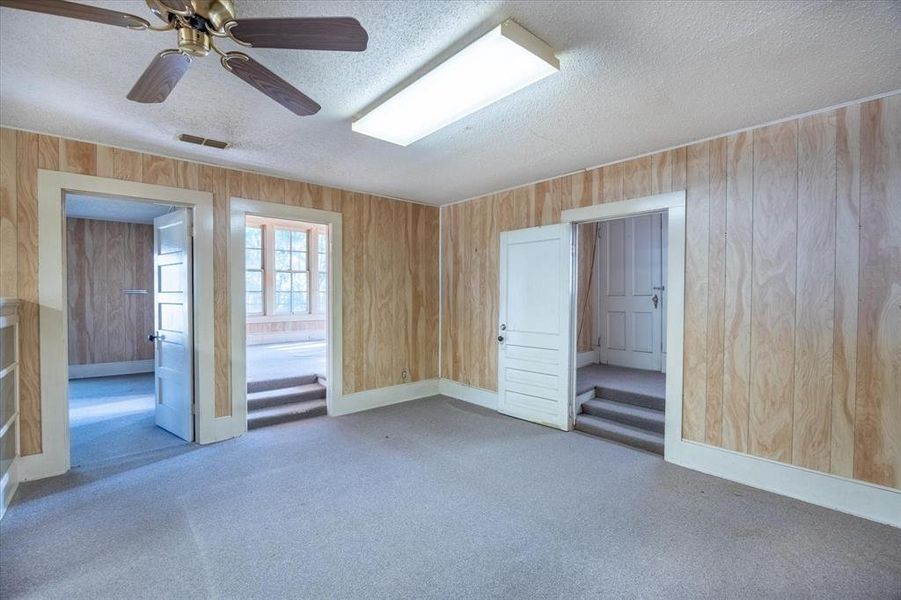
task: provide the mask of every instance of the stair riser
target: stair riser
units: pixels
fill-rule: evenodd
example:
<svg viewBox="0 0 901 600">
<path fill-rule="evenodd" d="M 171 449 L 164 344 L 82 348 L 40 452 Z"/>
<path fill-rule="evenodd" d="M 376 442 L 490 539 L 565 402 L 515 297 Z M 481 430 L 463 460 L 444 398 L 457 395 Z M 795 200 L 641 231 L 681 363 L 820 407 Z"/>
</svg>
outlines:
<svg viewBox="0 0 901 600">
<path fill-rule="evenodd" d="M 664 454 L 663 442 L 657 443 L 633 438 L 627 435 L 595 429 L 589 425 L 581 424 L 577 421 L 575 427 L 578 430 L 600 438 L 606 439 L 641 449 L 661 455 Z"/>
<path fill-rule="evenodd" d="M 262 409 L 271 408 L 279 406 L 312 400 L 326 399 L 326 388 L 299 393 L 288 394 L 281 396 L 271 397 L 259 399 L 248 398 L 247 408 L 249 412 Z"/>
<path fill-rule="evenodd" d="M 267 417 L 254 417 L 251 415 L 248 416 L 248 429 L 255 429 L 285 423 L 297 421 L 320 416 L 325 416 L 327 412 L 325 407 L 321 407 L 307 412 L 297 413 Z"/>
<path fill-rule="evenodd" d="M 607 388 L 599 386 L 595 388 L 596 390 L 596 397 L 604 399 L 642 407 L 660 411 L 664 411 L 665 407 L 665 399 L 626 391 Z"/>
<path fill-rule="evenodd" d="M 299 386 L 314 383 L 316 383 L 319 377 L 318 375 L 305 375 L 278 379 L 258 381 L 251 381 L 247 383 L 247 393 L 253 393 L 272 390 Z"/>
<path fill-rule="evenodd" d="M 620 412 L 603 407 L 598 407 L 585 404 L 582 408 L 585 413 L 614 422 L 619 423 L 655 433 L 664 433 L 665 427 L 664 422 L 647 418 L 637 415 L 624 414 Z M 662 418 L 663 414 L 661 411 L 660 415 Z"/>
</svg>

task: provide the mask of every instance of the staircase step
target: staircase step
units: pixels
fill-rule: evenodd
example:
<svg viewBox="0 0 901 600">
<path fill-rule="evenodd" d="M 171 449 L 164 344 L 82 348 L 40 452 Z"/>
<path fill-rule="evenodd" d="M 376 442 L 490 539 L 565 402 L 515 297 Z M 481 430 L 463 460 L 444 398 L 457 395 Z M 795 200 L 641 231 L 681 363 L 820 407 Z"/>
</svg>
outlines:
<svg viewBox="0 0 901 600">
<path fill-rule="evenodd" d="M 289 422 L 327 415 L 326 401 L 322 399 L 317 399 L 249 412 L 247 424 L 249 430 Z"/>
<path fill-rule="evenodd" d="M 663 411 L 665 408 L 665 397 L 638 393 L 623 389 L 607 386 L 596 386 L 595 391 L 596 398 L 600 398 L 647 408 L 654 410 Z"/>
<path fill-rule="evenodd" d="M 663 411 L 655 410 L 640 406 L 602 399 L 594 399 L 582 403 L 582 411 L 587 414 L 647 431 L 663 434 L 665 425 L 665 415 Z"/>
<path fill-rule="evenodd" d="M 326 399 L 326 388 L 318 383 L 306 383 L 306 384 L 283 388 L 255 392 L 247 394 L 247 404 L 249 412 L 311 400 Z"/>
<path fill-rule="evenodd" d="M 659 433 L 644 431 L 630 426 L 612 422 L 593 415 L 583 413 L 576 416 L 575 429 L 589 434 L 663 455 L 664 451 L 664 436 Z"/>
<path fill-rule="evenodd" d="M 247 390 L 248 394 L 271 390 L 300 386 L 317 382 L 320 376 L 315 374 L 310 375 L 294 376 L 282 378 L 274 379 L 250 381 L 247 382 Z"/>
</svg>

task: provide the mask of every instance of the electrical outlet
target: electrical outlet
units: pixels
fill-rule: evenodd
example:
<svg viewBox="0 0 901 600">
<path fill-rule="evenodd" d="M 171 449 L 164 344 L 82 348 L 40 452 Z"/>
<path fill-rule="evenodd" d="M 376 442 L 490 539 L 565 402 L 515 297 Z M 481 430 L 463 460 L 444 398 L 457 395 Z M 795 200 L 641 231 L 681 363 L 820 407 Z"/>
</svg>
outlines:
<svg viewBox="0 0 901 600">
<path fill-rule="evenodd" d="M 407 383 L 408 376 L 408 372 L 407 369 L 403 369 L 401 373 L 402 382 L 405 383 Z"/>
</svg>

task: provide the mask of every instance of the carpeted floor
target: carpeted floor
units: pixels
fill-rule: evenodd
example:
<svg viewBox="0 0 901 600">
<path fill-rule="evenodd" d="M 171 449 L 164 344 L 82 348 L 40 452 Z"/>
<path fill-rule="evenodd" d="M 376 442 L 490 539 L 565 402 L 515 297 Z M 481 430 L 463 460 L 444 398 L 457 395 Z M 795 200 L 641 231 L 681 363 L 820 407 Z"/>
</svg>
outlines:
<svg viewBox="0 0 901 600">
<path fill-rule="evenodd" d="M 658 397 L 665 397 L 665 374 L 657 371 L 642 370 L 610 365 L 590 364 L 577 369 L 576 393 L 581 394 L 599 386 L 604 386 L 620 390 L 626 390 L 636 393 Z"/>
<path fill-rule="evenodd" d="M 254 345 L 248 346 L 246 355 L 247 363 L 247 381 L 249 382 L 308 375 L 326 376 L 327 355 L 327 345 L 325 341 L 312 341 Z"/>
<path fill-rule="evenodd" d="M 155 406 L 153 373 L 71 380 L 69 384 L 69 403 L 71 463 L 73 468 L 89 466 L 100 462 L 121 460 L 127 456 L 136 456 L 160 450 L 188 449 L 185 441 L 155 425 Z"/>
<path fill-rule="evenodd" d="M 532 598 L 897 598 L 901 589 L 901 531 L 670 465 L 654 456 L 588 436 L 540 427 L 441 396 L 338 418 L 322 418 L 271 427 L 240 438 L 169 457 L 158 452 L 126 464 L 112 464 L 22 486 L 13 506 L 0 524 L 0 596 L 6 598 Z"/>
</svg>

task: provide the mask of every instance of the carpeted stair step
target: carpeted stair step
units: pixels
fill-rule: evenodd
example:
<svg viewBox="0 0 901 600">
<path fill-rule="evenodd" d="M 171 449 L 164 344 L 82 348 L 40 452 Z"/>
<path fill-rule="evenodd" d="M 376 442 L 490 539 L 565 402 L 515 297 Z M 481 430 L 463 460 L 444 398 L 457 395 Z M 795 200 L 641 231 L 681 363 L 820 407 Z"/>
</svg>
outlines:
<svg viewBox="0 0 901 600">
<path fill-rule="evenodd" d="M 258 391 L 247 395 L 248 412 L 306 401 L 326 398 L 326 388 L 317 382 L 313 382 L 291 387 Z"/>
<path fill-rule="evenodd" d="M 641 430 L 630 426 L 605 420 L 599 417 L 584 413 L 576 416 L 575 429 L 589 434 L 663 455 L 664 451 L 664 438 L 663 434 Z"/>
<path fill-rule="evenodd" d="M 248 429 L 253 429 L 325 415 L 327 414 L 325 399 L 317 399 L 248 412 L 248 418 L 247 423 Z"/>
<path fill-rule="evenodd" d="M 274 379 L 251 381 L 247 381 L 247 390 L 248 394 L 265 391 L 279 389 L 295 387 L 318 382 L 320 376 L 313 374 L 312 375 L 294 376 L 282 378 Z"/>
<path fill-rule="evenodd" d="M 595 396 L 599 398 L 642 407 L 663 412 L 665 408 L 665 398 L 662 396 L 657 396 L 633 392 L 625 389 L 607 386 L 596 386 L 595 391 Z"/>
<path fill-rule="evenodd" d="M 602 399 L 594 399 L 582 403 L 582 411 L 590 415 L 650 432 L 663 433 L 665 424 L 665 416 L 663 411 L 655 410 L 641 406 Z"/>
</svg>

